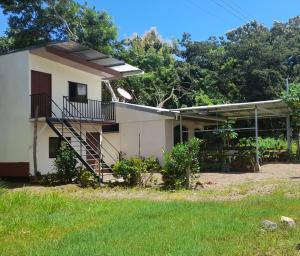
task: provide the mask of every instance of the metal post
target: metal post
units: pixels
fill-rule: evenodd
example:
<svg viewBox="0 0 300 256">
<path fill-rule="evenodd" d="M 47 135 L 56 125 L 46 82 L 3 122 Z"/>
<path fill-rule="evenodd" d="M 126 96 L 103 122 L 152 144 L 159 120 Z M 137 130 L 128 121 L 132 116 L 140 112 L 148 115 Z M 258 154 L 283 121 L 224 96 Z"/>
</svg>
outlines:
<svg viewBox="0 0 300 256">
<path fill-rule="evenodd" d="M 286 91 L 288 95 L 289 92 L 289 81 L 287 77 L 285 83 L 286 81 Z"/>
<path fill-rule="evenodd" d="M 62 110 L 62 124 L 61 122 L 62 130 L 62 135 L 64 138 L 64 113 Z"/>
<path fill-rule="evenodd" d="M 292 154 L 291 153 L 291 133 L 290 120 L 290 116 L 289 114 L 286 118 L 286 124 L 287 140 L 287 145 L 288 155 Z"/>
<path fill-rule="evenodd" d="M 180 142 L 183 143 L 183 133 L 182 120 L 182 116 L 180 113 Z"/>
<path fill-rule="evenodd" d="M 256 105 L 255 107 L 255 131 L 256 147 L 256 161 L 255 170 L 258 171 L 260 170 L 259 159 L 259 150 L 258 133 L 258 110 Z"/>
<path fill-rule="evenodd" d="M 140 160 L 141 158 L 141 136 L 139 132 L 138 137 L 138 156 Z"/>
</svg>

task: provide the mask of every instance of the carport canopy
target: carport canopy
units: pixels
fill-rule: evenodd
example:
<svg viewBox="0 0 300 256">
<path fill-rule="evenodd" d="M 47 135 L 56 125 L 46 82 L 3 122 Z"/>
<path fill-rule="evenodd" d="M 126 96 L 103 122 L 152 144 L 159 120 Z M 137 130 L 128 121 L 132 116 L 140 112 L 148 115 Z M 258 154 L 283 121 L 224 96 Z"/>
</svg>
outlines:
<svg viewBox="0 0 300 256">
<path fill-rule="evenodd" d="M 182 119 L 194 119 L 203 121 L 212 124 L 220 122 L 225 122 L 231 120 L 246 120 L 255 119 L 255 127 L 256 149 L 256 167 L 259 171 L 259 155 L 258 132 L 258 118 L 278 118 L 282 117 L 286 118 L 286 125 L 288 152 L 292 151 L 291 150 L 291 136 L 290 119 L 291 111 L 286 104 L 286 103 L 279 99 L 278 100 L 274 100 L 251 102 L 239 103 L 225 104 L 202 106 L 189 107 L 176 109 L 172 110 L 179 113 L 180 123 L 180 128 L 181 142 L 182 140 Z"/>
<path fill-rule="evenodd" d="M 176 109 L 182 116 L 184 118 L 191 118 L 200 119 L 206 121 L 215 121 L 220 122 L 230 120 L 247 120 L 255 118 L 255 110 L 257 110 L 257 114 L 259 118 L 272 118 L 285 117 L 289 116 L 291 112 L 287 105 L 280 99 L 276 100 L 262 101 L 241 103 L 223 104 L 215 105 L 199 106 Z"/>
</svg>

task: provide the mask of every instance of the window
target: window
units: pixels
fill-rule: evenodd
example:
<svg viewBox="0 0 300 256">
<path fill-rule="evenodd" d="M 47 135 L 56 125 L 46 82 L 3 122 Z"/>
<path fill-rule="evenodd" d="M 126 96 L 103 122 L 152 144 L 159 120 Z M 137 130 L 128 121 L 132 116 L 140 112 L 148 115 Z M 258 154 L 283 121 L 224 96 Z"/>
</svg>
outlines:
<svg viewBox="0 0 300 256">
<path fill-rule="evenodd" d="M 201 129 L 197 128 L 195 128 L 194 131 L 194 137 L 199 138 L 197 139 L 202 139 L 203 135 L 202 137 L 202 133 Z"/>
<path fill-rule="evenodd" d="M 178 143 L 180 143 L 180 126 L 178 125 L 174 127 L 174 134 L 173 132 L 174 138 L 174 146 Z M 182 134 L 183 142 L 186 142 L 188 139 L 188 128 L 187 128 L 184 126 L 182 126 Z"/>
<path fill-rule="evenodd" d="M 102 126 L 102 132 L 105 133 L 115 132 L 119 132 L 119 124 L 114 124 L 110 125 L 106 125 Z"/>
<path fill-rule="evenodd" d="M 88 85 L 79 83 L 73 82 L 69 82 L 69 97 L 70 101 L 77 102 L 87 102 L 87 86 Z"/>
<path fill-rule="evenodd" d="M 59 149 L 63 140 L 61 138 L 57 137 L 49 137 L 49 158 L 56 158 Z M 67 137 L 69 138 L 66 138 L 70 143 L 71 139 L 72 138 Z"/>
</svg>

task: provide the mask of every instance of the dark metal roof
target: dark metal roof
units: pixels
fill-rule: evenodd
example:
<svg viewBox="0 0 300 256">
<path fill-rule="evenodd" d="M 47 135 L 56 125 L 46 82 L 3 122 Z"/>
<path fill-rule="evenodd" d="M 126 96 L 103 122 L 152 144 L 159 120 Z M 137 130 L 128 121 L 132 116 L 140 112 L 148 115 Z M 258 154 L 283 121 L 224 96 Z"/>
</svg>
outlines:
<svg viewBox="0 0 300 256">
<path fill-rule="evenodd" d="M 67 65 L 75 67 L 69 62 L 76 62 L 82 65 L 86 66 L 90 69 L 98 70 L 98 73 L 94 71 L 93 73 L 100 75 L 105 79 L 118 79 L 133 75 L 141 74 L 144 72 L 138 68 L 128 64 L 123 61 L 117 59 L 86 46 L 73 41 L 59 41 L 37 46 L 30 47 L 10 52 L 11 53 L 28 50 L 32 53 L 45 58 L 48 58 L 55 61 L 61 62 Z M 63 62 L 62 59 L 65 59 L 69 61 Z"/>
<path fill-rule="evenodd" d="M 287 105 L 283 101 L 279 99 L 280 100 L 275 100 L 252 102 L 225 104 L 215 105 L 201 106 L 191 107 L 176 109 L 184 117 L 192 117 L 205 120 L 218 121 L 235 120 L 250 119 L 254 119 L 254 112 L 257 107 L 258 113 L 259 118 L 268 118 L 285 117 L 291 113 L 291 112 Z"/>
</svg>

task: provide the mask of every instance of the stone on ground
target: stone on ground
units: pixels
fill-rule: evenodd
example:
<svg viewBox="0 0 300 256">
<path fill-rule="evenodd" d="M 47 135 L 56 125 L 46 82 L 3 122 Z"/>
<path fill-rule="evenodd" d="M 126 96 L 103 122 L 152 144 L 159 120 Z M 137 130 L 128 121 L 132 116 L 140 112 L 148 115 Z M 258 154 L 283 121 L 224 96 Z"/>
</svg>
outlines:
<svg viewBox="0 0 300 256">
<path fill-rule="evenodd" d="M 284 216 L 281 216 L 281 222 L 285 223 L 286 224 L 291 227 L 295 226 L 296 223 L 295 222 L 292 218 Z"/>
<path fill-rule="evenodd" d="M 278 227 L 276 223 L 273 222 L 268 220 L 265 220 L 261 222 L 261 227 L 265 230 L 269 230 L 271 231 L 277 229 L 277 227 Z"/>
</svg>

